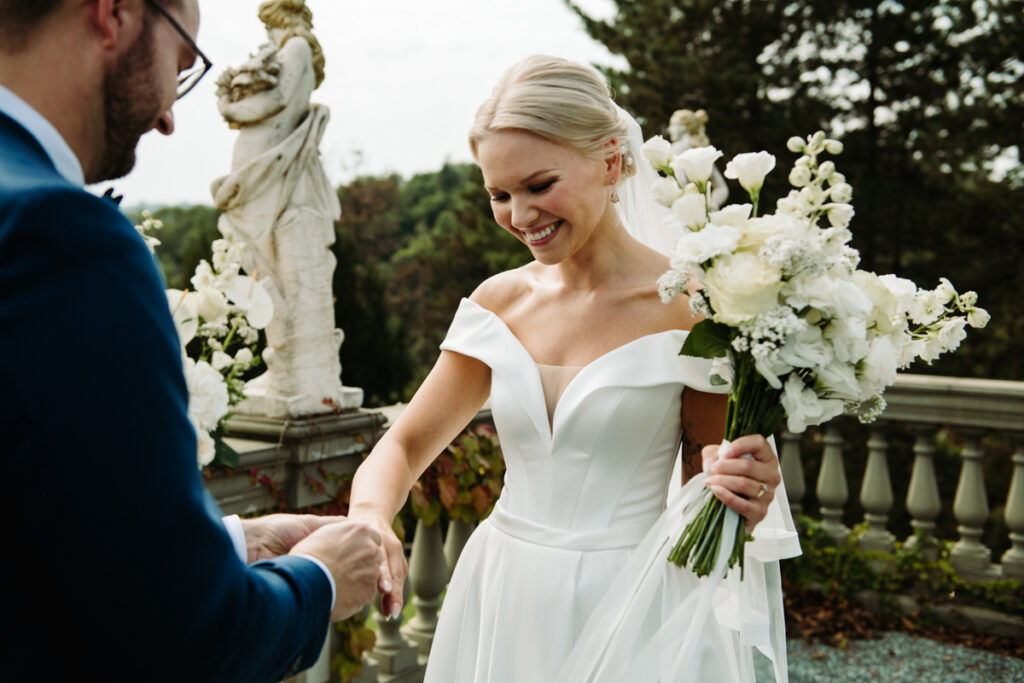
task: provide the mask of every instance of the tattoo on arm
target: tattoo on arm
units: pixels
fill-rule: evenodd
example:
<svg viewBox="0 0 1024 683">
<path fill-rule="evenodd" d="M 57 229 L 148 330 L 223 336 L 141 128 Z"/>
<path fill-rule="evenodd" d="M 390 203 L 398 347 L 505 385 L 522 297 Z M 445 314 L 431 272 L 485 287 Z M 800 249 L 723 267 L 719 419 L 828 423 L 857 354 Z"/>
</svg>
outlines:
<svg viewBox="0 0 1024 683">
<path fill-rule="evenodd" d="M 684 475 L 688 480 L 702 471 L 702 465 L 701 452 L 703 448 L 703 444 L 697 443 L 692 440 L 690 436 L 690 431 L 692 428 L 692 422 L 687 422 L 683 427 L 681 445 L 682 443 L 682 467 Z"/>
</svg>

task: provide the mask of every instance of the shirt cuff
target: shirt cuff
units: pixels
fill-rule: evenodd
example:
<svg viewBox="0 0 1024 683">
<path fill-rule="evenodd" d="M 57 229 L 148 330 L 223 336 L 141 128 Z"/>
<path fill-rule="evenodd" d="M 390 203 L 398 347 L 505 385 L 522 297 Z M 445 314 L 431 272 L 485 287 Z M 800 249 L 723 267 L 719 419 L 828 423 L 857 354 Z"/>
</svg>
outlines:
<svg viewBox="0 0 1024 683">
<path fill-rule="evenodd" d="M 247 564 L 247 547 L 244 530 L 238 515 L 231 515 L 222 518 L 222 521 L 230 537 L 237 555 L 238 555 L 242 562 Z"/>
<path fill-rule="evenodd" d="M 322 569 L 328 580 L 331 590 L 331 596 L 330 609 L 333 610 L 336 598 L 336 585 L 332 574 L 324 562 L 313 556 L 306 554 L 296 553 L 294 556 L 305 558 L 313 562 Z"/>
</svg>

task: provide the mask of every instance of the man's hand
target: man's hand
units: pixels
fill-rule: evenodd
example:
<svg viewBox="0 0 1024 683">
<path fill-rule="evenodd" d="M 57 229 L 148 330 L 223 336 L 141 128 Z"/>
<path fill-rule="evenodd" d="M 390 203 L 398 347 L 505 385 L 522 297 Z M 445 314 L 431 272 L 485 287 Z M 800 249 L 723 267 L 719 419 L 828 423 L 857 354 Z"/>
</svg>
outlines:
<svg viewBox="0 0 1024 683">
<path fill-rule="evenodd" d="M 336 599 L 331 612 L 331 621 L 339 621 L 356 613 L 377 595 L 379 568 L 382 559 L 381 536 L 366 523 L 345 519 L 321 527 L 292 547 L 290 554 L 303 554 L 315 557 L 329 568 L 336 584 Z"/>
<path fill-rule="evenodd" d="M 249 563 L 272 558 L 288 553 L 294 545 L 322 526 L 341 521 L 345 517 L 331 516 L 280 514 L 273 514 L 257 518 L 241 520 L 247 547 L 247 559 Z"/>
</svg>

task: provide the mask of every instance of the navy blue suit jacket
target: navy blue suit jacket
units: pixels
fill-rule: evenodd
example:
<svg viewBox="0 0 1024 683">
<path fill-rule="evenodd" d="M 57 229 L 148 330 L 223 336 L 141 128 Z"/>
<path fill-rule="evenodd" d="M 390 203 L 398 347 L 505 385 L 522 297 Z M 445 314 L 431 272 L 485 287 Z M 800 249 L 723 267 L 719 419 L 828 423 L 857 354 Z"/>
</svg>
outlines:
<svg viewBox="0 0 1024 683">
<path fill-rule="evenodd" d="M 148 681 L 274 681 L 314 663 L 328 627 L 330 584 L 320 568 L 304 558 L 286 557 L 246 566 L 236 554 L 197 469 L 195 435 L 187 418 L 187 389 L 183 378 L 179 345 L 155 261 L 133 227 L 112 202 L 89 194 L 61 177 L 37 141 L 17 123 L 0 112 L 0 480 L 4 560 L 1 564 L 0 678 L 7 680 L 71 680 L 88 679 Z"/>
</svg>

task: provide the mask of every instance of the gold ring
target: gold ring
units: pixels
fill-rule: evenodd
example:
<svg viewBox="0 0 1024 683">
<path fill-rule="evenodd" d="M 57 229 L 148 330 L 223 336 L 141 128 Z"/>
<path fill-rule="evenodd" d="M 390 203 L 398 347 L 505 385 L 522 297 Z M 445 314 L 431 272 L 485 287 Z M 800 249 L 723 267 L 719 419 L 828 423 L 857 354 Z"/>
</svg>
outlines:
<svg viewBox="0 0 1024 683">
<path fill-rule="evenodd" d="M 755 500 L 760 498 L 766 493 L 768 489 L 765 483 L 761 482 L 760 483 L 761 488 L 754 497 Z"/>
</svg>

